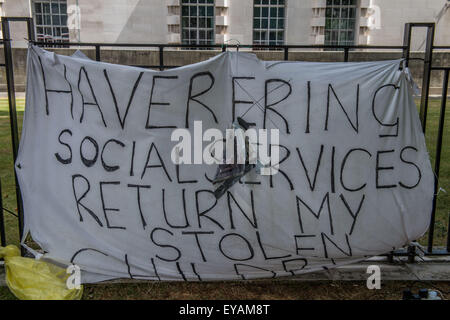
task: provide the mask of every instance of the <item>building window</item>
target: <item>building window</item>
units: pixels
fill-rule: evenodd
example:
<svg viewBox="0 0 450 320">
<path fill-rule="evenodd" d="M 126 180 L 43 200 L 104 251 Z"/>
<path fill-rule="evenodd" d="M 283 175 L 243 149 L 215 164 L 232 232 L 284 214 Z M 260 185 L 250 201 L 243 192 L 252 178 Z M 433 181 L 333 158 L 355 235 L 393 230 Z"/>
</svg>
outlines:
<svg viewBox="0 0 450 320">
<path fill-rule="evenodd" d="M 69 30 L 67 24 L 67 0 L 38 0 L 34 1 L 34 17 L 36 28 L 36 37 L 37 41 L 54 42 L 67 42 L 69 39 Z"/>
<path fill-rule="evenodd" d="M 356 0 L 327 0 L 325 30 L 325 45 L 354 45 L 355 41 L 356 11 Z"/>
<path fill-rule="evenodd" d="M 182 24 L 182 30 L 181 35 L 183 44 L 214 44 L 215 40 L 214 23 L 214 0 L 182 0 L 181 14 Z"/>
<path fill-rule="evenodd" d="M 253 29 L 253 44 L 274 45 L 284 45 L 285 17 L 285 0 L 254 0 Z"/>
</svg>

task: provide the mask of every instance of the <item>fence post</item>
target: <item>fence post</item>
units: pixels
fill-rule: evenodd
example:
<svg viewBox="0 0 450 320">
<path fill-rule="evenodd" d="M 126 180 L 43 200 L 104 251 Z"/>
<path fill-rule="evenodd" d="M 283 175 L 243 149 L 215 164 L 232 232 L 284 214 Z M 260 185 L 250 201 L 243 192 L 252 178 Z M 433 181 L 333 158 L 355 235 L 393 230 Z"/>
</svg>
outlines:
<svg viewBox="0 0 450 320">
<path fill-rule="evenodd" d="M 444 126 L 446 104 L 449 80 L 449 75 L 450 69 L 446 69 L 444 72 L 441 106 L 439 120 L 438 135 L 436 145 L 435 163 L 434 170 L 435 174 L 434 181 L 434 191 L 431 216 L 430 225 L 428 236 L 428 252 L 432 254 L 433 245 L 435 217 L 436 210 L 437 194 L 439 187 L 438 183 L 442 145 Z M 449 240 L 449 236 L 448 234 L 447 243 L 447 251 L 450 246 Z"/>
<path fill-rule="evenodd" d="M 163 46 L 159 46 L 159 70 L 162 71 L 164 70 L 164 48 Z"/>
<path fill-rule="evenodd" d="M 101 46 L 97 45 L 95 47 L 95 53 L 96 61 L 101 61 L 101 56 L 100 47 Z"/>
<path fill-rule="evenodd" d="M 1 179 L 0 181 L 0 245 L 4 247 L 6 246 L 6 238 L 4 221 L 3 204 L 2 200 L 2 196 Z"/>
<path fill-rule="evenodd" d="M 430 83 L 432 58 L 434 37 L 435 28 L 435 24 L 433 23 L 427 26 L 427 32 L 426 47 L 424 61 L 424 69 L 422 81 L 422 87 L 420 109 L 420 118 L 422 122 L 422 127 L 424 134 L 426 129 L 426 123 L 428 104 L 428 99 Z"/>
<path fill-rule="evenodd" d="M 415 246 L 411 245 L 409 247 L 408 245 L 407 251 L 408 259 L 408 263 L 413 263 L 415 262 L 416 248 Z"/>
<path fill-rule="evenodd" d="M 344 50 L 344 62 L 348 62 L 349 56 L 349 47 L 345 47 Z"/>
<path fill-rule="evenodd" d="M 35 34 L 34 23 L 33 18 L 26 18 L 28 35 L 28 40 L 32 42 L 36 41 L 35 40 Z"/>
<path fill-rule="evenodd" d="M 4 45 L 4 55 L 8 97 L 12 144 L 14 165 L 18 155 L 19 137 L 18 130 L 16 106 L 15 93 L 14 80 L 13 67 L 12 52 L 10 34 L 9 21 L 7 17 L 3 17 L 1 22 L 2 24 L 2 30 Z M 23 234 L 23 210 L 22 199 L 19 185 L 16 173 L 14 169 L 18 215 L 19 233 L 20 241 L 22 240 Z"/>
<path fill-rule="evenodd" d="M 403 40 L 403 49 L 402 56 L 405 60 L 405 64 L 404 65 L 406 69 L 409 65 L 410 53 L 411 37 L 412 25 L 409 23 L 405 23 L 404 29 Z M 408 261 L 409 263 L 413 263 L 415 259 L 414 260 L 415 251 L 415 247 L 411 245 L 409 245 L 407 249 Z"/>
<path fill-rule="evenodd" d="M 402 56 L 405 60 L 405 67 L 408 67 L 409 63 L 410 53 L 411 33 L 411 25 L 410 23 L 406 23 L 404 29 L 403 42 L 403 46 L 407 48 L 404 48 L 403 50 L 403 54 Z"/>
<path fill-rule="evenodd" d="M 449 214 L 449 221 L 447 229 L 447 242 L 446 249 L 447 253 L 450 253 L 450 212 Z"/>
</svg>

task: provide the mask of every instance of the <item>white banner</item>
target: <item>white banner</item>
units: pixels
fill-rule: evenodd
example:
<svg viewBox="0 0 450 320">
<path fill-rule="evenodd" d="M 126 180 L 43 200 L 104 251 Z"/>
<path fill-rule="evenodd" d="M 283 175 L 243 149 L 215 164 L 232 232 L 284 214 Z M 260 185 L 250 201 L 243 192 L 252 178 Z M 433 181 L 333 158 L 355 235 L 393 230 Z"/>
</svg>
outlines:
<svg viewBox="0 0 450 320">
<path fill-rule="evenodd" d="M 30 47 L 25 117 L 16 169 L 24 199 L 25 229 L 45 252 L 45 258 L 80 265 L 85 283 L 115 278 L 128 278 L 158 280 L 208 280 L 265 278 L 296 275 L 356 261 L 401 247 L 420 237 L 427 230 L 433 192 L 433 176 L 416 108 L 405 72 L 399 70 L 400 60 L 350 63 L 272 62 L 258 60 L 255 55 L 247 53 L 223 53 L 207 61 L 162 72 L 92 61 L 78 54 L 71 57 L 53 54 L 36 47 Z M 218 164 L 206 164 L 204 155 L 208 153 L 208 129 L 218 129 L 224 133 L 238 117 L 255 124 L 255 129 L 277 129 L 279 133 L 279 169 L 274 175 L 260 175 L 254 169 L 216 200 L 212 181 Z M 172 141 L 171 136 L 175 129 L 188 129 L 192 136 L 192 150 L 184 150 L 185 164 L 175 165 L 171 156 L 178 141 Z"/>
</svg>

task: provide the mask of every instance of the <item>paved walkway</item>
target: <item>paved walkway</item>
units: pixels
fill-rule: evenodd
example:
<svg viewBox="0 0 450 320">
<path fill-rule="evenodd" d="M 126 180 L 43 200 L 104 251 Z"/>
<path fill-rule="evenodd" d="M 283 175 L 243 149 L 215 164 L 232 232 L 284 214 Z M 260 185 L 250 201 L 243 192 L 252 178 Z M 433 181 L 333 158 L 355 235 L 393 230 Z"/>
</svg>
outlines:
<svg viewBox="0 0 450 320">
<path fill-rule="evenodd" d="M 393 263 L 387 263 L 384 258 L 380 258 L 376 257 L 364 262 L 335 268 L 330 270 L 304 274 L 299 276 L 291 277 L 292 281 L 366 281 L 369 274 L 366 273 L 368 265 L 376 265 L 380 266 L 382 281 L 390 281 L 394 280 L 403 281 L 450 281 L 450 257 L 436 258 L 438 257 L 426 258 L 424 262 L 408 263 L 398 257 Z M 4 268 L 0 264 L 0 286 L 6 286 L 5 281 Z M 128 280 L 123 280 L 119 282 L 128 282 Z M 286 280 L 286 278 L 281 279 Z"/>
</svg>

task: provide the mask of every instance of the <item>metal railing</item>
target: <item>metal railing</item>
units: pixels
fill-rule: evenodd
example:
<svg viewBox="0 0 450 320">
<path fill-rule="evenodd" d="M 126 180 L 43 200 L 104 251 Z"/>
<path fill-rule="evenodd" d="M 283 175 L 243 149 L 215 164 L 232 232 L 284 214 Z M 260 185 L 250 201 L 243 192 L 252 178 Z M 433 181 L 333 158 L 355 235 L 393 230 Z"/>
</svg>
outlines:
<svg viewBox="0 0 450 320">
<path fill-rule="evenodd" d="M 450 66 L 432 66 L 433 49 L 450 49 L 450 46 L 434 46 L 435 23 L 409 23 L 405 24 L 403 44 L 399 46 L 390 46 L 350 45 L 340 46 L 318 45 L 269 45 L 213 44 L 197 45 L 175 44 L 103 43 L 91 43 L 65 42 L 63 47 L 90 47 L 95 49 L 95 61 L 101 61 L 102 47 L 117 48 L 141 48 L 156 49 L 159 53 L 159 65 L 138 65 L 142 67 L 163 70 L 180 67 L 176 65 L 166 65 L 164 61 L 164 48 L 221 50 L 223 52 L 229 49 L 277 50 L 283 52 L 283 60 L 289 60 L 290 50 L 299 49 L 333 49 L 343 52 L 343 62 L 349 62 L 349 51 L 358 49 L 383 50 L 390 49 L 401 50 L 406 66 L 414 59 L 410 57 L 411 47 L 411 34 L 413 28 L 427 28 L 425 53 L 423 61 L 422 90 L 419 113 L 423 130 L 425 134 L 431 76 L 432 71 L 444 72 L 438 133 L 436 147 L 434 171 L 435 171 L 435 188 L 430 225 L 428 232 L 428 242 L 425 254 L 430 255 L 450 255 L 450 236 L 449 227 L 447 231 L 447 242 L 444 250 L 438 250 L 433 246 L 435 226 L 435 220 L 438 184 L 444 127 L 444 122 L 449 80 Z M 33 19 L 21 17 L 2 17 L 2 25 L 3 39 L 0 43 L 4 48 L 5 63 L 0 66 L 5 68 L 6 74 L 13 153 L 13 159 L 16 160 L 19 142 L 15 96 L 14 77 L 9 22 L 14 21 L 26 22 L 28 30 L 28 41 L 39 46 L 61 48 L 61 43 L 35 41 Z M 21 239 L 23 235 L 23 209 L 20 189 L 16 178 L 16 190 L 18 214 L 19 234 Z M 399 250 L 388 253 L 388 257 L 401 256 L 408 256 L 410 262 L 414 261 L 416 254 L 416 247 L 411 246 L 404 250 Z M 0 220 L 0 228 L 2 245 L 4 241 L 4 224 Z M 3 213 L 0 208 L 0 219 L 3 220 Z"/>
</svg>

